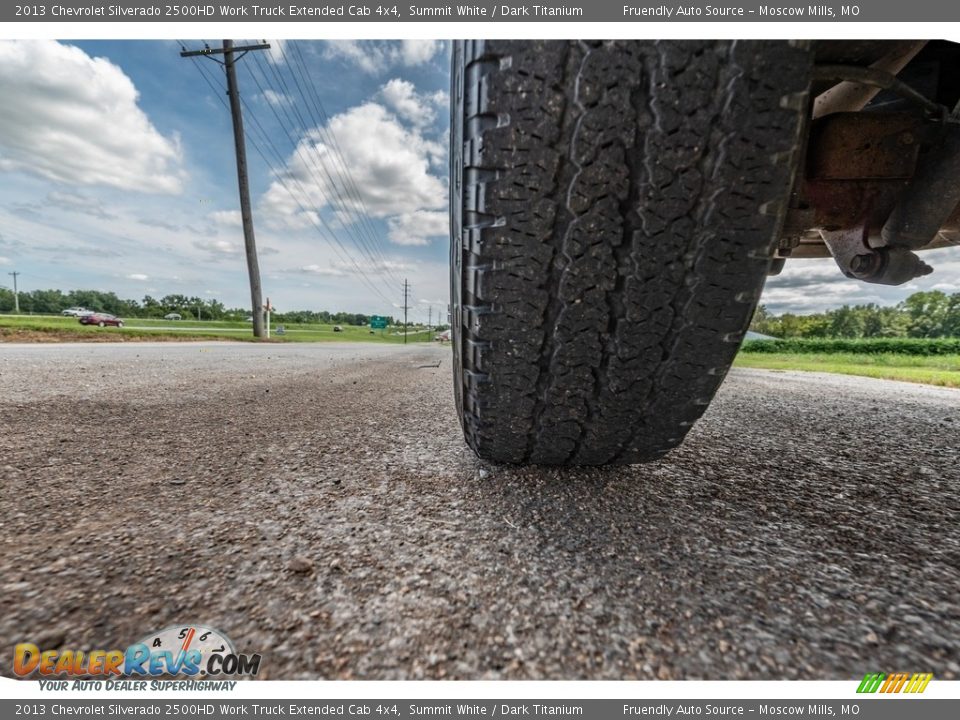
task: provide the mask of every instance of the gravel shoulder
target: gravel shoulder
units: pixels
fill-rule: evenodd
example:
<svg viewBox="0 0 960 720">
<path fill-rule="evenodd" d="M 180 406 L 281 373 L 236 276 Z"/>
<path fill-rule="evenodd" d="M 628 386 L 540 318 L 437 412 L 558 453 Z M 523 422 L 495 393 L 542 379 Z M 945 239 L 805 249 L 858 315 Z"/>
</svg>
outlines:
<svg viewBox="0 0 960 720">
<path fill-rule="evenodd" d="M 453 406 L 449 347 L 336 344 L 264 346 L 218 343 L 99 345 L 0 345 L 0 585 L 0 649 L 28 640 L 48 647 L 121 648 L 149 632 L 176 623 L 196 622 L 220 628 L 244 651 L 263 653 L 263 677 L 278 679 L 739 679 L 858 679 L 869 669 L 931 671 L 940 679 L 960 677 L 960 452 L 960 391 L 846 376 L 735 369 L 684 445 L 657 463 L 608 470 L 501 467 L 480 463 L 464 445 Z"/>
</svg>

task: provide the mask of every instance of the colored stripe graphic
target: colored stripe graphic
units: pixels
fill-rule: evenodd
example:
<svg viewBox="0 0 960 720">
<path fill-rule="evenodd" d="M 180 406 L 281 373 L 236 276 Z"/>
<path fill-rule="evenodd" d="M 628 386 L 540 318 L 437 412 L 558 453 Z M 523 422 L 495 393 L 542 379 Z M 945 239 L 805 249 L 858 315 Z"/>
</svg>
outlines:
<svg viewBox="0 0 960 720">
<path fill-rule="evenodd" d="M 864 677 L 860 685 L 857 690 L 857 693 L 875 693 L 886 676 L 882 673 L 867 673 Z"/>
<path fill-rule="evenodd" d="M 923 693 L 929 683 L 933 677 L 933 673 L 893 673 L 889 675 L 882 673 L 866 673 L 863 678 L 856 692 L 866 694 L 879 692 L 884 694 L 907 693 L 914 694 Z"/>
<path fill-rule="evenodd" d="M 890 692 L 899 693 L 904 685 L 907 681 L 910 676 L 906 673 L 899 673 L 899 675 L 896 682 L 895 687 L 890 690 Z"/>
<path fill-rule="evenodd" d="M 923 693 L 933 676 L 933 673 L 915 673 L 911 678 L 911 679 L 904 691 L 907 693 Z"/>
</svg>

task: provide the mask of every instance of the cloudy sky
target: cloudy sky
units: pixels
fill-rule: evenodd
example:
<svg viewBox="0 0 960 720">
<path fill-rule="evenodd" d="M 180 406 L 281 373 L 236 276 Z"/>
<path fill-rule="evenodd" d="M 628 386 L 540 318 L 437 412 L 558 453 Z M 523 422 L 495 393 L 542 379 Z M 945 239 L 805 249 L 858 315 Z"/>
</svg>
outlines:
<svg viewBox="0 0 960 720">
<path fill-rule="evenodd" d="M 179 43 L 163 41 L 33 42 L 0 42 L 0 233 L 0 284 L 11 285 L 7 272 L 18 270 L 20 288 L 92 288 L 115 291 L 124 298 L 179 293 L 217 298 L 229 306 L 249 305 L 229 111 L 209 83 L 224 87 L 221 67 L 210 59 L 181 59 Z M 308 308 L 393 314 L 402 300 L 402 280 L 411 281 L 416 318 L 447 311 L 447 236 L 448 48 L 444 42 L 411 40 L 390 42 L 273 42 L 271 51 L 249 54 L 238 64 L 248 142 L 249 173 L 264 290 L 278 309 Z M 203 41 L 187 41 L 188 49 L 202 48 Z"/>
<path fill-rule="evenodd" d="M 949 294 L 960 292 L 960 247 L 921 252 L 920 257 L 934 269 L 934 273 L 897 287 L 892 287 L 849 280 L 842 275 L 832 259 L 804 260 L 788 261 L 782 274 L 768 279 L 760 301 L 776 313 L 789 312 L 807 314 L 845 305 L 874 303 L 880 305 L 894 305 L 916 291 L 940 290 Z"/>
<path fill-rule="evenodd" d="M 0 237 L 0 284 L 10 286 L 8 272 L 18 270 L 20 288 L 91 288 L 114 291 L 128 299 L 179 293 L 217 298 L 232 308 L 249 302 L 238 206 L 232 137 L 220 66 L 208 59 L 181 59 L 179 43 L 167 41 L 0 42 Z M 324 309 L 396 314 L 403 278 L 412 284 L 416 319 L 426 319 L 428 306 L 444 313 L 447 300 L 447 237 L 448 45 L 438 40 L 273 42 L 271 50 L 247 55 L 238 65 L 245 112 L 252 197 L 265 293 L 279 309 Z M 846 303 L 892 303 L 921 288 L 960 291 L 960 252 L 927 253 L 936 273 L 899 289 L 846 281 L 829 261 L 797 261 L 769 282 L 763 300 L 773 311 L 811 312 Z M 204 42 L 193 40 L 185 46 L 198 50 Z"/>
</svg>

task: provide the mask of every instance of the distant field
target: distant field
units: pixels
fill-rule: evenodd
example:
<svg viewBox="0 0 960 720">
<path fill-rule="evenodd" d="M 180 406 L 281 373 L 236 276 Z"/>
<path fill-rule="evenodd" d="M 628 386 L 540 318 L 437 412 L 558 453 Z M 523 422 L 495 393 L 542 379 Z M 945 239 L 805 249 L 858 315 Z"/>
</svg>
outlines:
<svg viewBox="0 0 960 720">
<path fill-rule="evenodd" d="M 124 328 L 85 326 L 80 324 L 76 318 L 53 316 L 0 315 L 0 341 L 15 342 L 104 341 L 167 340 L 220 340 L 249 341 L 253 340 L 251 323 L 226 321 L 175 321 L 129 318 L 124 318 Z M 368 327 L 342 325 L 342 332 L 334 332 L 332 324 L 283 324 L 285 332 L 278 336 L 276 323 L 272 323 L 271 341 L 280 342 L 356 341 L 384 343 L 403 343 L 402 330 L 394 327 L 371 332 Z M 428 330 L 411 328 L 408 332 L 407 342 L 431 341 L 436 333 Z"/>
<path fill-rule="evenodd" d="M 854 375 L 960 388 L 960 354 L 940 355 L 900 354 L 896 353 L 822 353 L 808 352 L 790 353 L 752 352 L 745 347 L 736 358 L 735 366 L 777 370 L 815 371 Z"/>
</svg>

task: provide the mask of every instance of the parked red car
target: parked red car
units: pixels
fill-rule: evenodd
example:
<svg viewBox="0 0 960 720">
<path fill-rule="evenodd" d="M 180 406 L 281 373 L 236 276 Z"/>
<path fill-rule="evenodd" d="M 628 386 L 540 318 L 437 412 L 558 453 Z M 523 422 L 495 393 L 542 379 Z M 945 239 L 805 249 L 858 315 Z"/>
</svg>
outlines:
<svg viewBox="0 0 960 720">
<path fill-rule="evenodd" d="M 94 313 L 92 314 L 79 317 L 80 324 L 89 325 L 96 325 L 100 327 L 110 326 L 123 327 L 123 320 L 111 314 L 103 313 Z"/>
</svg>

